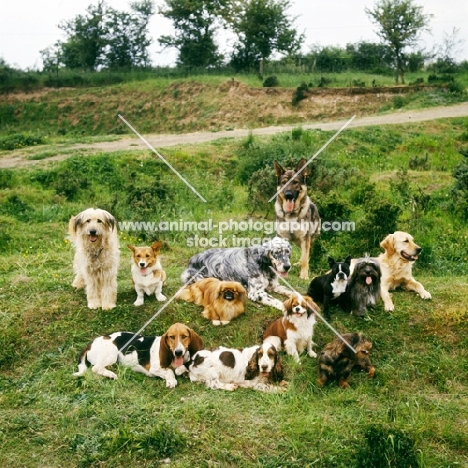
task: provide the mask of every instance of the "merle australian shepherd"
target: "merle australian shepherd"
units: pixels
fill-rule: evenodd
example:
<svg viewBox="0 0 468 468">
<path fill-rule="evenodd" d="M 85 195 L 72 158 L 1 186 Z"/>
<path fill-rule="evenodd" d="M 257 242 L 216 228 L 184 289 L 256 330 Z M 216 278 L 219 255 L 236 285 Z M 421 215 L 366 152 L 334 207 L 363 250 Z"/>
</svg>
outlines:
<svg viewBox="0 0 468 468">
<path fill-rule="evenodd" d="M 188 266 L 181 276 L 181 280 L 186 284 L 190 279 L 197 281 L 203 278 L 213 277 L 223 281 L 235 281 L 240 283 L 246 288 L 248 297 L 251 301 L 256 301 L 283 310 L 283 302 L 269 295 L 266 290 L 289 296 L 291 295 L 291 291 L 279 284 L 277 276 L 286 277 L 291 266 L 290 262 L 291 248 L 288 240 L 276 237 L 260 246 L 229 248 L 214 248 L 197 254 L 190 259 Z"/>
</svg>

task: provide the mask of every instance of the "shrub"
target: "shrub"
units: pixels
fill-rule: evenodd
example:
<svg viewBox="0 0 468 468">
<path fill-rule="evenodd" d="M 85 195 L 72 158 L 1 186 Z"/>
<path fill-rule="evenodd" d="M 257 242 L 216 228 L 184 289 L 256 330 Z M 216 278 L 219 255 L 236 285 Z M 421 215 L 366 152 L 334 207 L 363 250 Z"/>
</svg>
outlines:
<svg viewBox="0 0 468 468">
<path fill-rule="evenodd" d="M 279 82 L 277 77 L 273 75 L 272 76 L 268 76 L 264 81 L 263 83 L 263 87 L 275 87 L 279 86 Z"/>
<path fill-rule="evenodd" d="M 25 147 L 38 145 L 46 143 L 46 138 L 42 135 L 35 135 L 24 133 L 14 133 L 0 138 L 0 149 L 5 150 L 13 150 Z"/>
<path fill-rule="evenodd" d="M 306 99 L 308 96 L 308 92 L 307 94 L 308 87 L 307 83 L 303 82 L 302 82 L 300 86 L 296 88 L 296 89 L 293 95 L 292 101 L 292 105 L 295 106 L 302 100 Z"/>
<path fill-rule="evenodd" d="M 358 454 L 356 466 L 360 468 L 381 468 L 385 467 L 398 468 L 417 468 L 419 464 L 417 459 L 414 440 L 402 430 L 371 426 L 364 432 L 365 441 L 366 445 Z"/>
</svg>

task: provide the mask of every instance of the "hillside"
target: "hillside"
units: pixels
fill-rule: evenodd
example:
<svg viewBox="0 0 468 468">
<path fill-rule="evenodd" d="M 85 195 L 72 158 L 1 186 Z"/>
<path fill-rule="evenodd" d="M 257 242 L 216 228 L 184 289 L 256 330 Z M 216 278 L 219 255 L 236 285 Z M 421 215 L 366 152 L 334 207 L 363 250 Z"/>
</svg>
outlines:
<svg viewBox="0 0 468 468">
<path fill-rule="evenodd" d="M 184 133 L 198 131 L 218 131 L 235 128 L 253 128 L 286 124 L 301 124 L 314 121 L 335 120 L 353 115 L 364 116 L 395 109 L 420 107 L 423 100 L 425 107 L 450 104 L 460 100 L 443 90 L 415 88 L 413 92 L 408 93 L 408 87 L 398 88 L 377 88 L 310 89 L 296 107 L 292 105 L 295 88 L 270 88 L 252 87 L 232 79 L 213 82 L 201 82 L 190 80 L 179 80 L 171 82 L 148 81 L 96 88 L 80 89 L 65 88 L 59 89 L 47 89 L 30 93 L 14 93 L 2 95 L 0 103 L 0 127 L 2 132 L 12 131 L 42 132 L 48 135 L 73 137 L 128 133 L 127 127 L 116 117 L 121 113 L 142 133 Z"/>
</svg>

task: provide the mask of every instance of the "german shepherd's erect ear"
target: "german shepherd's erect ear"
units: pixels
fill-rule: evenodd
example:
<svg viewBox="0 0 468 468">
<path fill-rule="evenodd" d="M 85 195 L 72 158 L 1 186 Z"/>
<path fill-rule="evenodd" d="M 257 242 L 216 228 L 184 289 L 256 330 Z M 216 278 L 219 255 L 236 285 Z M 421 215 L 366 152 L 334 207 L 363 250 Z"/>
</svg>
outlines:
<svg viewBox="0 0 468 468">
<path fill-rule="evenodd" d="M 286 171 L 275 159 L 274 163 L 274 167 L 276 175 L 277 178 L 279 179 Z"/>
<path fill-rule="evenodd" d="M 305 158 L 301 158 L 297 164 L 295 170 L 296 173 L 300 171 L 307 163 L 307 161 Z M 307 168 L 303 170 L 300 175 L 305 178 L 308 174 L 308 170 Z"/>
</svg>

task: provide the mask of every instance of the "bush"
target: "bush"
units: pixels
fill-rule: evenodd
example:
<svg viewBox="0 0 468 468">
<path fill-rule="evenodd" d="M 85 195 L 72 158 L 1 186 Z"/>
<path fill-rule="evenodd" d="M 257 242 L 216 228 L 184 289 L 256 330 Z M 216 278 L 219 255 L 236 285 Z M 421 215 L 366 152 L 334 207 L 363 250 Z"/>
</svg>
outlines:
<svg viewBox="0 0 468 468">
<path fill-rule="evenodd" d="M 265 79 L 263 83 L 263 87 L 275 87 L 279 86 L 279 82 L 277 77 L 273 75 L 274 76 L 269 76 Z"/>
<path fill-rule="evenodd" d="M 42 135 L 35 135 L 24 133 L 14 133 L 0 138 L 0 149 L 5 150 L 13 150 L 25 147 L 38 145 L 41 144 L 45 144 L 46 138 Z"/>
<path fill-rule="evenodd" d="M 416 454 L 414 440 L 403 431 L 394 429 L 371 426 L 366 430 L 364 435 L 366 444 L 364 448 L 358 453 L 357 464 L 356 466 L 360 468 L 381 468 L 385 467 L 394 468 L 417 468 L 419 465 Z"/>
<path fill-rule="evenodd" d="M 292 100 L 292 105 L 295 106 L 302 100 L 306 99 L 308 96 L 308 92 L 307 94 L 308 87 L 307 83 L 303 82 L 302 82 L 300 86 L 296 88 Z"/>
</svg>

